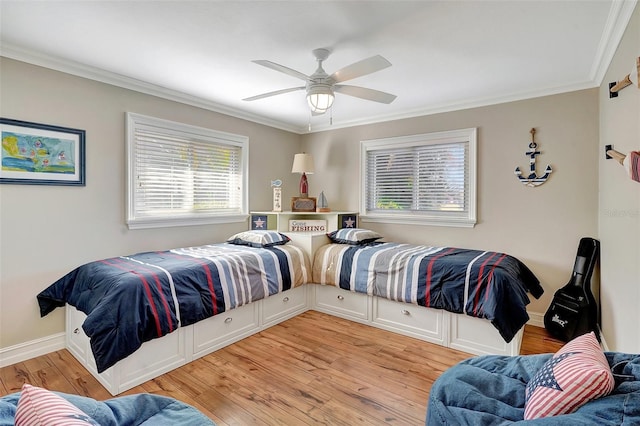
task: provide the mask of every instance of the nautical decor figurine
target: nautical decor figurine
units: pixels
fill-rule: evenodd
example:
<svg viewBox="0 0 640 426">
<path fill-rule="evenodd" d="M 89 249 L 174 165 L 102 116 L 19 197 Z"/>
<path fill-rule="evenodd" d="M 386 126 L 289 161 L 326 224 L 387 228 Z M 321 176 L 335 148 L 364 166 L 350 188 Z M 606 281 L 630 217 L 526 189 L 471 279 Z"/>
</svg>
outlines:
<svg viewBox="0 0 640 426">
<path fill-rule="evenodd" d="M 530 150 L 524 154 L 530 157 L 530 173 L 527 177 L 523 177 L 520 168 L 516 166 L 515 173 L 516 175 L 521 182 L 527 186 L 531 187 L 535 187 L 545 183 L 552 171 L 551 166 L 547 165 L 544 176 L 537 177 L 535 164 L 536 160 L 536 156 L 541 154 L 541 152 L 536 150 L 537 146 L 535 142 L 535 127 L 530 130 L 532 140 L 529 146 Z"/>
<path fill-rule="evenodd" d="M 277 179 L 271 181 L 271 185 L 273 189 L 273 212 L 282 212 L 282 195 L 281 191 L 282 181 L 283 180 Z"/>
<path fill-rule="evenodd" d="M 317 205 L 316 210 L 318 212 L 330 212 L 331 210 L 328 205 L 328 202 L 325 196 L 323 191 L 321 191 L 318 197 Z"/>
</svg>

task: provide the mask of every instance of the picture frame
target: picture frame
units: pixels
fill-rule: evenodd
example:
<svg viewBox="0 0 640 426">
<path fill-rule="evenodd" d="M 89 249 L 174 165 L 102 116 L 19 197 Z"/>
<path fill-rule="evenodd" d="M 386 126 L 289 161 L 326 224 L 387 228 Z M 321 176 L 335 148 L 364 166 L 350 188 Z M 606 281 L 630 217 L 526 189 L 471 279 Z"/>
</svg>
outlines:
<svg viewBox="0 0 640 426">
<path fill-rule="evenodd" d="M 2 147 L 0 153 L 0 184 L 55 185 L 68 185 L 85 186 L 85 130 L 64 127 L 4 118 L 0 118 L 0 138 L 2 142 Z"/>
<path fill-rule="evenodd" d="M 291 212 L 316 212 L 316 197 L 292 197 L 291 204 Z"/>
</svg>

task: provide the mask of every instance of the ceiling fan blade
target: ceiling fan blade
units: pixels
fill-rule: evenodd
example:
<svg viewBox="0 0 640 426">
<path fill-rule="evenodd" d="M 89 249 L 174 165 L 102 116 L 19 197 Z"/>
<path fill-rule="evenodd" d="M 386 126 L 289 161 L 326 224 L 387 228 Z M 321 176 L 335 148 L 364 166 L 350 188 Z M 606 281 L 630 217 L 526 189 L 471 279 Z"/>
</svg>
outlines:
<svg viewBox="0 0 640 426">
<path fill-rule="evenodd" d="M 335 85 L 333 88 L 334 91 L 347 95 L 356 97 L 372 101 L 388 104 L 394 101 L 397 96 L 395 95 L 376 90 L 356 86 L 344 85 Z"/>
<path fill-rule="evenodd" d="M 372 57 L 365 59 L 347 66 L 335 72 L 329 77 L 336 83 L 338 83 L 376 72 L 392 65 L 390 62 L 380 55 L 377 55 Z"/>
<path fill-rule="evenodd" d="M 300 79 L 305 81 L 309 80 L 309 76 L 306 75 L 300 72 L 282 65 L 266 60 L 255 60 L 251 62 L 253 62 L 266 67 L 286 74 Z"/>
<path fill-rule="evenodd" d="M 300 90 L 304 90 L 307 88 L 304 86 L 300 87 L 298 87 L 278 90 L 250 97 L 243 99 L 245 101 L 252 101 L 278 95 L 287 93 Z"/>
</svg>

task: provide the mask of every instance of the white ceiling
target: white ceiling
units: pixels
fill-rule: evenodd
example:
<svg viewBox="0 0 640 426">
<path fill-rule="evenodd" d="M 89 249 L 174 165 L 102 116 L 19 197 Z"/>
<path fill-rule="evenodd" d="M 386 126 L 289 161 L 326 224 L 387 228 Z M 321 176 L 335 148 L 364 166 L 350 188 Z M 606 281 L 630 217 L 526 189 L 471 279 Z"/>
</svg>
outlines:
<svg viewBox="0 0 640 426">
<path fill-rule="evenodd" d="M 320 130 L 428 114 L 599 86 L 610 60 L 638 0 L 472 1 L 47 1 L 0 1 L 1 55 L 169 98 L 300 133 Z M 351 63 L 379 54 L 391 61 L 392 67 L 347 82 L 397 95 L 397 99 L 388 105 L 337 94 L 332 113 L 333 125 L 328 114 L 311 118 L 302 90 L 251 102 L 241 100 L 246 97 L 305 84 L 297 79 L 250 62 L 257 59 L 266 59 L 310 75 L 317 65 L 310 51 L 322 47 L 333 51 L 323 66 L 329 74 Z"/>
</svg>

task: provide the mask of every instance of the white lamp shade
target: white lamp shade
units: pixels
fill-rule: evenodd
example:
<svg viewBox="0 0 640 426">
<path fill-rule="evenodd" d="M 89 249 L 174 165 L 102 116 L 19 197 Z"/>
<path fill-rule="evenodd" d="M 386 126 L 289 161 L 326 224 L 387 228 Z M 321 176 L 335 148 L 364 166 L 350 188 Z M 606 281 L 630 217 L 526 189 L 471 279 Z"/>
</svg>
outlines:
<svg viewBox="0 0 640 426">
<path fill-rule="evenodd" d="M 295 154 L 292 169 L 292 173 L 302 173 L 313 174 L 315 169 L 314 166 L 313 158 L 311 154 L 305 153 L 299 153 Z"/>
</svg>

